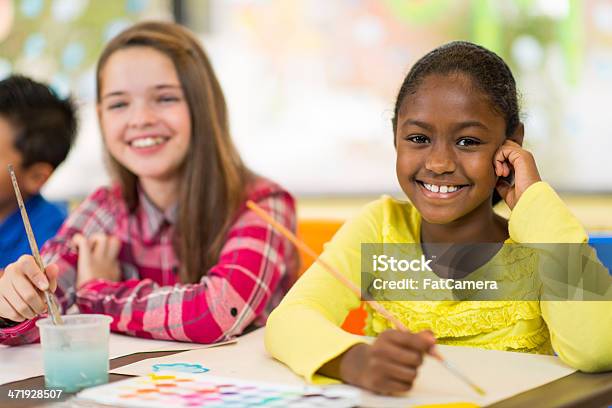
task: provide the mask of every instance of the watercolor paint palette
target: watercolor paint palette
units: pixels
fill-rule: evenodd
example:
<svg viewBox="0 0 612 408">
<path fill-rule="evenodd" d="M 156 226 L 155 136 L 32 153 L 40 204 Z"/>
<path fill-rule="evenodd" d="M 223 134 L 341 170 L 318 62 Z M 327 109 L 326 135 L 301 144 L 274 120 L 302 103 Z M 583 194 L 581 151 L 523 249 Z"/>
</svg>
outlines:
<svg viewBox="0 0 612 408">
<path fill-rule="evenodd" d="M 351 407 L 359 405 L 361 395 L 358 390 L 344 386 L 317 387 L 313 386 L 291 386 L 251 381 L 246 381 L 212 376 L 208 374 L 198 374 L 167 371 L 153 373 L 146 376 L 133 378 L 88 389 L 79 393 L 76 397 L 111 406 L 160 408 L 175 407 L 204 407 L 208 408 L 219 407 L 305 407 Z"/>
</svg>

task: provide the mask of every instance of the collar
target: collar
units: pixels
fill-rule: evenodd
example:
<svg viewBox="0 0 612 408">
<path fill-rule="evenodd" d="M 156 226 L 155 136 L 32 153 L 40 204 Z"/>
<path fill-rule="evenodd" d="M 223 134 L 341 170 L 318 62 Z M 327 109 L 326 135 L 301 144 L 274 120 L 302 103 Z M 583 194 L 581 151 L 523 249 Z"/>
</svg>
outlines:
<svg viewBox="0 0 612 408">
<path fill-rule="evenodd" d="M 139 185 L 138 190 L 138 207 L 137 214 L 140 225 L 143 227 L 143 232 L 144 238 L 149 240 L 158 235 L 163 226 L 167 224 L 172 225 L 176 223 L 178 216 L 178 202 L 165 211 L 160 210 L 149 198 Z"/>
</svg>

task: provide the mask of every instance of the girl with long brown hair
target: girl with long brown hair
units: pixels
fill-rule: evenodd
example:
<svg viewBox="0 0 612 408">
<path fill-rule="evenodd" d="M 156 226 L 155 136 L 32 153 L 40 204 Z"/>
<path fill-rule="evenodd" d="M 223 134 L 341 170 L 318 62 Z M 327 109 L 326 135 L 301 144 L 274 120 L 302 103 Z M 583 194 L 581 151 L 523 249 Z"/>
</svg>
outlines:
<svg viewBox="0 0 612 408">
<path fill-rule="evenodd" d="M 175 23 L 147 22 L 129 28 L 110 41 L 100 57 L 97 68 L 97 110 L 108 160 L 115 182 L 111 187 L 100 188 L 87 198 L 69 218 L 60 231 L 42 250 L 46 266 L 46 275 L 39 272 L 31 256 L 24 256 L 5 271 L 23 283 L 20 294 L 21 303 L 0 309 L 0 317 L 14 321 L 14 327 L 0 330 L 0 341 L 11 344 L 33 341 L 38 335 L 33 323 L 36 315 L 45 311 L 36 288 L 54 288 L 64 308 L 76 303 L 82 313 L 104 313 L 113 317 L 112 330 L 143 337 L 210 343 L 237 335 L 252 324 L 262 324 L 271 308 L 278 303 L 297 264 L 297 255 L 292 245 L 244 206 L 247 199 L 255 201 L 288 228 L 295 229 L 294 199 L 279 186 L 251 172 L 243 163 L 231 140 L 224 96 L 206 55 L 193 34 Z"/>
</svg>

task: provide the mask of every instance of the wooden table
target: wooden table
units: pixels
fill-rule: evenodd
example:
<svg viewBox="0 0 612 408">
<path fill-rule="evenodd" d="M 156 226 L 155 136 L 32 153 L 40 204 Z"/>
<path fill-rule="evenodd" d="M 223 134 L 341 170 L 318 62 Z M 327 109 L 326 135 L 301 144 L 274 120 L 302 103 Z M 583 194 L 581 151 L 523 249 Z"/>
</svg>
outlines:
<svg viewBox="0 0 612 408">
<path fill-rule="evenodd" d="M 579 408 L 599 408 L 612 406 L 612 372 L 596 374 L 588 374 L 577 372 L 568 376 L 515 396 L 489 406 L 491 408 L 516 408 L 533 407 L 568 408 L 572 407 Z M 7 408 L 44 407 L 52 408 L 58 404 L 50 400 L 45 401 L 32 399 L 28 400 L 9 400 L 7 396 L 8 390 L 25 389 L 44 389 L 44 376 L 40 376 L 7 384 L 0 386 L 0 407 Z M 110 368 L 113 369 L 145 359 L 158 357 L 178 353 L 175 351 L 138 353 L 110 360 Z M 118 381 L 130 377 L 111 373 L 108 378 L 110 382 Z M 72 394 L 67 394 L 68 398 Z"/>
</svg>

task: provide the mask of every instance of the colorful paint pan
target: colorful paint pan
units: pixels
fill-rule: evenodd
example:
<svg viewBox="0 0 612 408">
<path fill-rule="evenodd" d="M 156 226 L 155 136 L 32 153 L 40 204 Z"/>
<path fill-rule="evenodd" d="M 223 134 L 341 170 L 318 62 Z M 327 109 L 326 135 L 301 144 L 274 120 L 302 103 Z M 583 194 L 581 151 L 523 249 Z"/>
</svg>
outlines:
<svg viewBox="0 0 612 408">
<path fill-rule="evenodd" d="M 360 392 L 352 387 L 342 386 L 317 387 L 311 386 L 290 386 L 250 381 L 235 380 L 212 376 L 208 374 L 170 371 L 159 371 L 146 376 L 133 378 L 85 390 L 79 393 L 76 397 L 102 404 L 125 407 L 136 407 L 165 408 L 169 406 L 176 407 L 236 407 L 257 407 L 262 408 L 285 407 L 314 407 L 318 408 L 335 407 L 352 407 L 360 404 Z"/>
</svg>

